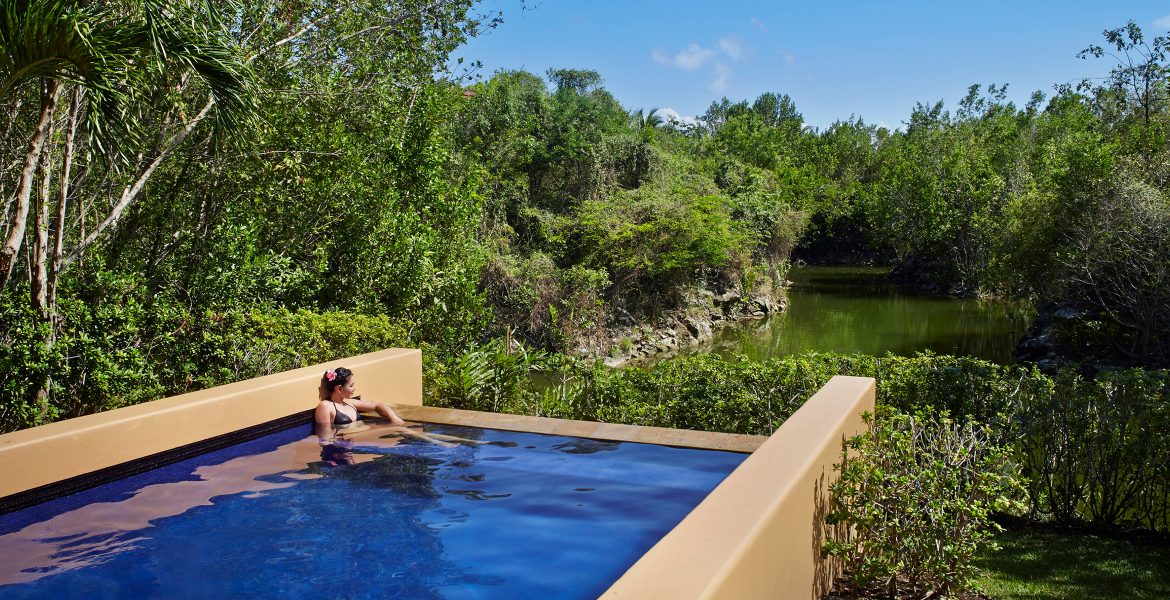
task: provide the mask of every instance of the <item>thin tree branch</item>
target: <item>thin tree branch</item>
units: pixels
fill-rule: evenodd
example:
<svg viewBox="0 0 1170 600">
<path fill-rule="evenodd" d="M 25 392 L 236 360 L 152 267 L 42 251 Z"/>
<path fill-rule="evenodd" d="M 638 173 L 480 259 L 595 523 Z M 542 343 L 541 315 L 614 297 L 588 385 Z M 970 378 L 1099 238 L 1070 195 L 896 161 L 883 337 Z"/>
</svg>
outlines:
<svg viewBox="0 0 1170 600">
<path fill-rule="evenodd" d="M 133 183 L 125 188 L 117 203 L 111 210 L 107 218 L 77 245 L 69 255 L 62 260 L 61 273 L 69 269 L 105 230 L 117 224 L 120 220 L 128 206 L 136 199 L 155 170 L 185 140 L 198 124 L 208 115 L 215 104 L 214 99 L 210 99 L 198 114 L 184 126 L 182 130 L 173 136 L 157 157 L 152 161 Z"/>
</svg>

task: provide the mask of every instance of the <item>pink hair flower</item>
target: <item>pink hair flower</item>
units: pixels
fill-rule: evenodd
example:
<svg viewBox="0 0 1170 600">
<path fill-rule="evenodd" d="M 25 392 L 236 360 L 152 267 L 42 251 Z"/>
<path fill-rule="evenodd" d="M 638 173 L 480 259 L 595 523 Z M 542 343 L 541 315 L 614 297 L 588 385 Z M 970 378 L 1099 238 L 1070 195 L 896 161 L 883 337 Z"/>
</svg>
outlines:
<svg viewBox="0 0 1170 600">
<path fill-rule="evenodd" d="M 328 381 L 334 381 L 336 377 L 336 371 L 332 369 L 326 371 L 325 376 Z"/>
</svg>

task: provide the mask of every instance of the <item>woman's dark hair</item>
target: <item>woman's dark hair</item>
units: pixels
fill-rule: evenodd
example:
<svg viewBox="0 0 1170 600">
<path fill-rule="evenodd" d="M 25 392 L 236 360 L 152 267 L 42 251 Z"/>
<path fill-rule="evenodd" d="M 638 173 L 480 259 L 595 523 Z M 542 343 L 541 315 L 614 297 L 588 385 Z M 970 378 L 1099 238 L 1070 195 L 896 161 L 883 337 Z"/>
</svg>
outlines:
<svg viewBox="0 0 1170 600">
<path fill-rule="evenodd" d="M 345 385 L 348 383 L 353 374 L 351 370 L 343 367 L 337 367 L 339 368 L 327 370 L 322 377 L 319 389 L 320 399 L 327 400 L 331 398 L 333 392 L 337 387 Z"/>
</svg>

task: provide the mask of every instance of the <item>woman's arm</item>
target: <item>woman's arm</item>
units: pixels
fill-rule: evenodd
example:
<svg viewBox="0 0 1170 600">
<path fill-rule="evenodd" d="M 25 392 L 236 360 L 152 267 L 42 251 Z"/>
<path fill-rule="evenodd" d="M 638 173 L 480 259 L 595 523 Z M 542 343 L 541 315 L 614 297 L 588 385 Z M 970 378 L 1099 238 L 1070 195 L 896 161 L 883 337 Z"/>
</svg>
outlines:
<svg viewBox="0 0 1170 600">
<path fill-rule="evenodd" d="M 402 425 L 406 423 L 386 404 L 369 402 L 360 400 L 355 397 L 349 401 L 359 412 L 375 412 L 388 420 L 394 425 Z"/>
</svg>

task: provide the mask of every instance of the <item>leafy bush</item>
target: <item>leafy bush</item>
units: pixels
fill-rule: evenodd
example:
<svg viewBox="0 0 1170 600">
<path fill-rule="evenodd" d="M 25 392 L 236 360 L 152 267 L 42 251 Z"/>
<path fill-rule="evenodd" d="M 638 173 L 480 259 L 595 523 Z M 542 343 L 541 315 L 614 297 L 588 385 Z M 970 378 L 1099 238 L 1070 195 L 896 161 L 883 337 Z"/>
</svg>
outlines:
<svg viewBox="0 0 1170 600">
<path fill-rule="evenodd" d="M 1023 489 L 1008 450 L 993 444 L 990 430 L 971 421 L 959 423 L 944 413 L 886 414 L 875 424 L 871 414 L 865 416 L 872 429 L 844 441 L 840 464 L 834 466 L 841 476 L 830 487 L 830 507 L 826 519 L 831 537 L 825 544 L 826 553 L 841 558 L 857 589 L 882 588 L 890 598 L 899 598 L 898 588 L 904 584 L 918 597 L 965 592 L 977 570 L 973 561 L 981 547 L 989 542 L 991 513 L 1018 509 Z"/>
<path fill-rule="evenodd" d="M 49 332 L 49 324 L 38 322 L 35 313 L 24 298 L 13 298 L 24 294 L 9 294 L 4 297 L 0 307 L 0 372 L 4 374 L 0 379 L 0 433 L 36 425 L 56 419 L 60 412 L 59 407 L 49 404 L 39 403 L 33 395 L 35 391 L 63 361 L 59 349 L 47 348 L 43 342 Z"/>
<path fill-rule="evenodd" d="M 29 307 L 25 290 L 7 294 L 0 305 L 0 372 L 5 374 L 0 383 L 0 431 L 10 431 L 136 403 L 162 396 L 164 390 L 144 348 L 142 329 L 148 310 L 134 292 L 136 281 L 110 277 L 100 286 L 101 292 L 85 298 L 62 300 L 59 306 L 61 324 L 56 332 Z"/>
<path fill-rule="evenodd" d="M 48 329 L 16 294 L 6 296 L 0 310 L 0 368 L 6 375 L 0 384 L 0 431 L 10 431 L 119 407 L 386 348 L 409 345 L 407 327 L 382 316 L 369 316 L 339 311 L 323 313 L 259 309 L 191 314 L 181 306 L 160 300 L 148 305 L 139 298 L 134 283 L 112 277 L 90 291 L 88 301 L 61 301 L 61 324 L 51 346 L 46 344 Z M 36 391 L 46 385 L 47 395 L 37 398 Z"/>
<path fill-rule="evenodd" d="M 324 312 L 252 309 L 244 311 L 206 312 L 200 315 L 186 315 L 170 338 L 155 339 L 151 357 L 163 374 L 169 393 L 178 393 L 242 380 L 387 348 L 408 345 L 409 334 L 404 324 L 394 322 L 383 316 L 371 316 L 342 311 Z"/>
<path fill-rule="evenodd" d="M 1017 416 L 1021 433 L 1017 446 L 1030 476 L 1029 493 L 1033 514 L 1063 521 L 1086 521 L 1099 526 L 1139 527 L 1170 532 L 1170 372 L 1133 370 L 1122 372 L 1101 372 L 1091 381 L 1066 370 L 1050 380 L 1050 393 L 1035 395 Z"/>
<path fill-rule="evenodd" d="M 490 302 L 495 306 L 498 325 L 513 330 L 528 342 L 548 349 L 569 351 L 590 338 L 602 337 L 606 319 L 605 306 L 600 297 L 609 284 L 608 273 L 578 265 L 559 270 L 550 257 L 542 252 L 535 252 L 523 259 L 513 255 L 499 255 L 489 262 L 481 282 Z"/>
<path fill-rule="evenodd" d="M 427 376 L 428 404 L 462 409 L 497 412 L 509 407 L 513 407 L 531 397 L 534 393 L 526 388 L 530 376 L 540 368 L 539 364 L 547 356 L 538 350 L 531 350 L 520 344 L 514 349 L 499 340 L 494 340 L 489 343 L 471 348 L 459 357 L 449 363 L 437 362 L 428 369 Z"/>
<path fill-rule="evenodd" d="M 747 238 L 738 225 L 731 220 L 724 198 L 717 196 L 672 195 L 643 189 L 620 193 L 611 199 L 584 202 L 579 211 L 578 240 L 583 264 L 606 271 L 611 276 L 613 296 L 630 298 L 635 307 L 669 305 L 675 299 L 668 295 L 681 286 L 695 281 L 699 273 L 729 269 Z"/>
</svg>

